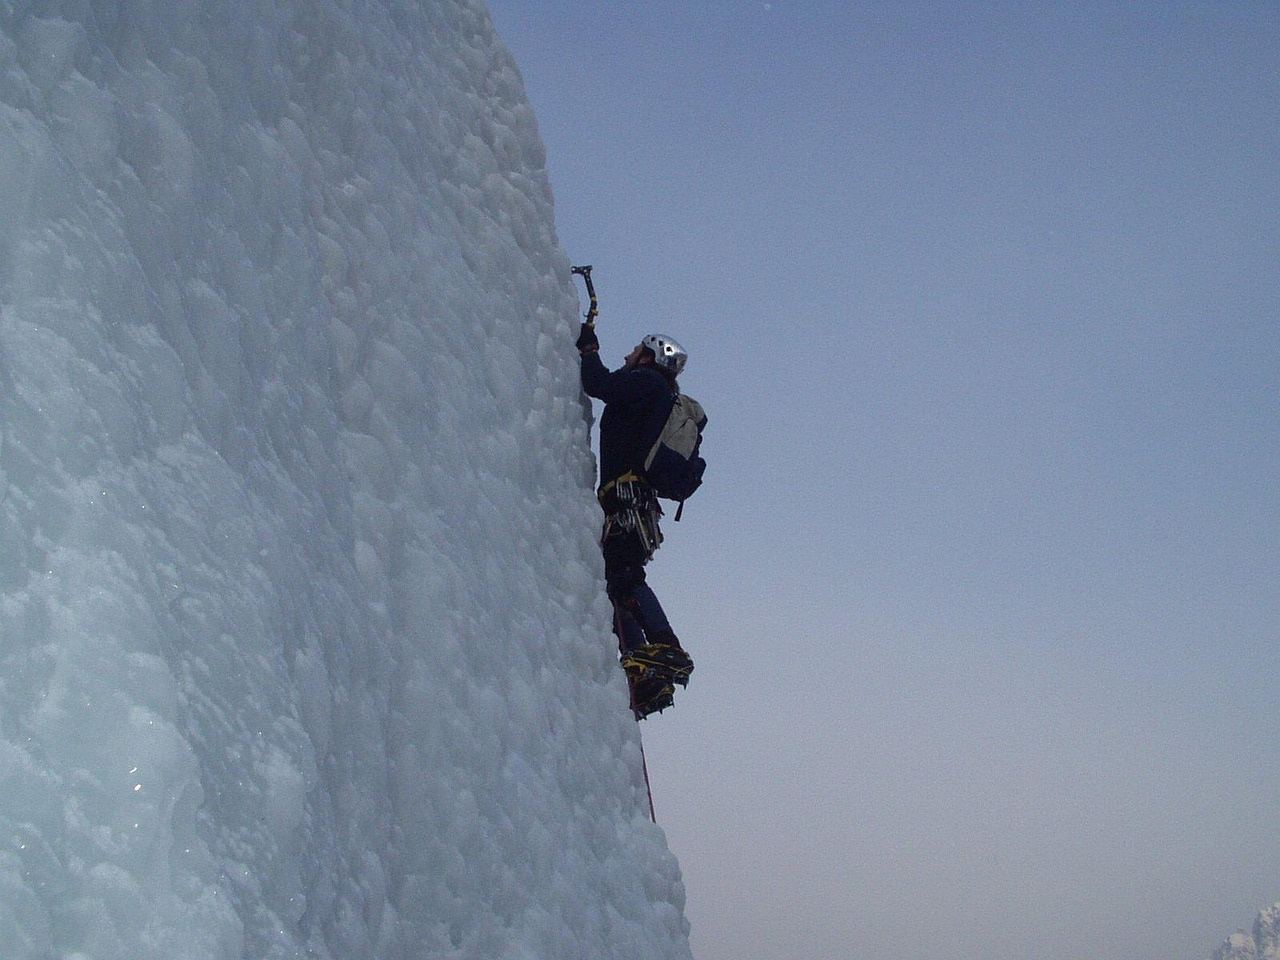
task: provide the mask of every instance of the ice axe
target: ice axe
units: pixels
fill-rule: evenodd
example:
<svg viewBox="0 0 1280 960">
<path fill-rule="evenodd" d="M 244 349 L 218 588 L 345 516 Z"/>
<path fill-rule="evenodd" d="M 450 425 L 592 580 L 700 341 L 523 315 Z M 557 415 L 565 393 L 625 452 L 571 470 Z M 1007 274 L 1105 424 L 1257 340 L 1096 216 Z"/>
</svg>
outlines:
<svg viewBox="0 0 1280 960">
<path fill-rule="evenodd" d="M 598 315 L 598 303 L 591 276 L 592 265 L 574 266 L 570 270 L 573 275 L 579 275 L 583 277 L 589 297 L 590 305 L 585 317 L 585 323 L 589 326 L 594 327 L 595 319 Z"/>
</svg>

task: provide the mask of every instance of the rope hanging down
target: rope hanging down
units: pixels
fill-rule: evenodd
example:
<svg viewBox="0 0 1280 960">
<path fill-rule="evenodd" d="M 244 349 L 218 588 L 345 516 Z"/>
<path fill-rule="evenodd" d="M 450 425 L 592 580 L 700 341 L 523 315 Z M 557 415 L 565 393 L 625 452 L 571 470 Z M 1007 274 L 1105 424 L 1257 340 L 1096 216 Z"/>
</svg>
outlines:
<svg viewBox="0 0 1280 960">
<path fill-rule="evenodd" d="M 642 766 L 643 778 L 647 796 L 650 815 L 652 822 L 657 823 L 656 812 L 651 782 L 647 765 L 647 760 L 642 735 L 639 739 L 639 743 Z M 631 706 L 638 722 L 641 718 L 636 710 L 634 685 L 628 677 L 628 687 L 631 697 Z"/>
</svg>

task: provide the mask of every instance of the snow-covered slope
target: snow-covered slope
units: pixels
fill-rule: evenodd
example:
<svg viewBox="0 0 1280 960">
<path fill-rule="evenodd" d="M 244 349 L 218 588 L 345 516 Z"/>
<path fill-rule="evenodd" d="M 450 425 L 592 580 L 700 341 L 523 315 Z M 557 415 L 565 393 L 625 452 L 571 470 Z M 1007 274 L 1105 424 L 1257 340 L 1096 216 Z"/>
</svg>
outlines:
<svg viewBox="0 0 1280 960">
<path fill-rule="evenodd" d="M 1213 953 L 1212 960 L 1277 960 L 1280 956 L 1280 902 L 1267 909 L 1261 911 L 1255 920 L 1252 933 L 1239 931 L 1226 939 Z"/>
<path fill-rule="evenodd" d="M 571 343 L 578 304 L 555 236 L 541 145 L 517 72 L 477 1 L 2 2 L 0 19 L 0 955 L 7 960 L 269 958 L 655 958 L 688 956 L 679 872 L 645 806 L 636 731 L 611 646 L 598 566 L 589 438 Z"/>
</svg>

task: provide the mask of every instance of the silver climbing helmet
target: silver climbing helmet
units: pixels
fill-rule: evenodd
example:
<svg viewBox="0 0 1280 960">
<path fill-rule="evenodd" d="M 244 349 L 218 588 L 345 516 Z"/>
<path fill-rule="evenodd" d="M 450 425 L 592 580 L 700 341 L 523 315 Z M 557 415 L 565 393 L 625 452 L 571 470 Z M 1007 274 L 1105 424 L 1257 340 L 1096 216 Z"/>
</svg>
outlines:
<svg viewBox="0 0 1280 960">
<path fill-rule="evenodd" d="M 672 338 L 664 334 L 652 334 L 644 337 L 641 344 L 654 353 L 655 359 L 655 365 L 668 371 L 674 376 L 679 376 L 683 370 L 688 358 L 687 352 Z"/>
</svg>

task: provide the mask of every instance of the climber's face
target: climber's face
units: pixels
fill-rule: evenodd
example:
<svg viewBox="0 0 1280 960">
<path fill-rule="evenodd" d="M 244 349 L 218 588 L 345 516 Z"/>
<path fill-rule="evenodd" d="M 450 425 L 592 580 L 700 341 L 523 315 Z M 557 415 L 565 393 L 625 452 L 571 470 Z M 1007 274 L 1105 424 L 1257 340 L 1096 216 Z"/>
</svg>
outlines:
<svg viewBox="0 0 1280 960">
<path fill-rule="evenodd" d="M 649 358 L 645 357 L 648 352 L 642 344 L 638 344 L 626 358 L 624 362 L 627 369 L 632 369 L 643 364 Z"/>
</svg>

